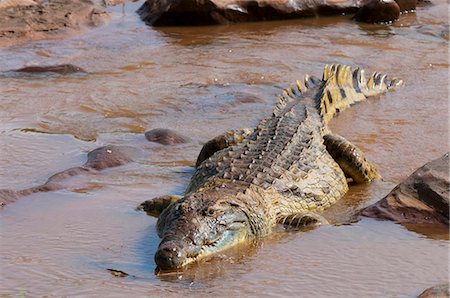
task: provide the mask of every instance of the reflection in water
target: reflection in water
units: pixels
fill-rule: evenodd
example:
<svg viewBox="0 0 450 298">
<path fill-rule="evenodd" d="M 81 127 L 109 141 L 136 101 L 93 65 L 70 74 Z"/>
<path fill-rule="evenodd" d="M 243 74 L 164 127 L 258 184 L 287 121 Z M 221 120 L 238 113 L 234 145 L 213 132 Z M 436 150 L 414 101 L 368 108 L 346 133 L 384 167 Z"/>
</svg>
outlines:
<svg viewBox="0 0 450 298">
<path fill-rule="evenodd" d="M 89 181 L 94 186 L 77 193 L 65 190 L 29 196 L 1 210 L 0 249 L 0 295 L 53 296 L 238 296 L 373 297 L 410 297 L 448 278 L 448 243 L 441 231 L 417 231 L 430 236 L 423 237 L 396 224 L 366 219 L 348 226 L 356 210 L 378 200 L 418 167 L 448 150 L 448 89 L 448 33 L 447 2 L 436 0 L 434 5 L 418 9 L 417 13 L 403 16 L 392 26 L 363 26 L 349 21 L 346 16 L 339 17 L 195 28 L 151 28 L 143 25 L 133 10 L 139 3 L 127 4 L 125 14 L 116 6 L 110 25 L 64 41 L 41 41 L 0 50 L 0 72 L 32 65 L 75 64 L 89 73 L 81 76 L 0 77 L 1 125 L 0 188 L 21 189 L 44 183 L 52 174 L 83 164 L 88 151 L 109 144 L 143 148 L 145 154 L 134 163 L 106 170 Z M 306 74 L 320 75 L 325 63 L 342 63 L 385 72 L 406 80 L 405 87 L 347 110 L 332 121 L 332 130 L 357 143 L 380 170 L 384 181 L 352 188 L 348 195 L 324 214 L 332 224 L 306 232 L 277 233 L 261 241 L 201 262 L 180 275 L 156 277 L 153 257 L 159 241 L 155 231 L 156 220 L 134 209 L 142 202 L 158 195 L 183 193 L 193 172 L 192 166 L 203 143 L 226 130 L 252 126 L 271 112 L 280 89 Z M 192 139 L 190 143 L 169 147 L 146 141 L 143 132 L 155 128 L 169 128 Z M 131 276 L 122 278 L 111 275 L 108 268 L 125 272 Z"/>
<path fill-rule="evenodd" d="M 275 237 L 279 239 L 282 233 L 278 233 L 268 239 L 261 240 L 240 244 L 234 247 L 210 257 L 202 259 L 195 263 L 191 264 L 177 272 L 162 272 L 156 271 L 158 280 L 159 279 L 166 282 L 177 282 L 181 281 L 190 287 L 195 283 L 198 287 L 206 281 L 219 279 L 228 272 L 227 271 L 233 268 L 241 268 L 245 267 L 246 259 L 253 257 L 262 246 L 263 242 L 267 242 Z"/>
</svg>

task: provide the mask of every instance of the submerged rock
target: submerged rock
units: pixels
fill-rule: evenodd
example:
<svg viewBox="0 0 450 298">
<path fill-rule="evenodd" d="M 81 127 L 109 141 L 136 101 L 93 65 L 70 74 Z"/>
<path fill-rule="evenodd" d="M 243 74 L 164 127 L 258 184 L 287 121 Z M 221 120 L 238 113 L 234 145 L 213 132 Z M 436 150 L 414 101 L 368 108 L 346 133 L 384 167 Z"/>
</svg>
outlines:
<svg viewBox="0 0 450 298">
<path fill-rule="evenodd" d="M 125 146 L 108 145 L 109 146 L 100 147 L 89 152 L 87 156 L 88 158 L 87 162 L 84 165 L 84 167 L 91 168 L 97 170 L 101 170 L 114 167 L 120 166 L 128 163 L 133 162 L 138 154 L 138 149 L 133 147 Z"/>
<path fill-rule="evenodd" d="M 139 155 L 140 149 L 128 146 L 107 145 L 90 151 L 87 156 L 88 158 L 84 165 L 77 167 L 70 168 L 61 172 L 57 173 L 52 176 L 42 185 L 22 190 L 0 190 L 0 206 L 3 206 L 13 202 L 25 196 L 40 192 L 44 192 L 55 191 L 69 188 L 70 187 L 82 187 L 82 183 L 88 183 L 90 179 L 80 180 L 75 182 L 76 185 L 72 185 L 69 181 L 70 178 L 76 176 L 84 176 L 89 177 L 89 174 L 94 174 L 98 171 L 127 164 L 134 161 Z"/>
<path fill-rule="evenodd" d="M 431 287 L 427 289 L 422 293 L 417 297 L 419 298 L 446 298 L 450 297 L 450 291 L 449 287 L 450 285 L 449 283 L 446 283 Z"/>
<path fill-rule="evenodd" d="M 156 128 L 158 129 L 153 129 L 149 131 L 145 132 L 145 136 L 148 141 L 155 142 L 165 145 L 173 145 L 177 144 L 186 143 L 189 139 L 185 137 L 172 130 L 168 129 Z"/>
<path fill-rule="evenodd" d="M 443 156 L 426 164 L 417 170 L 403 182 L 394 188 L 386 197 L 374 204 L 362 210 L 360 214 L 364 216 L 387 220 L 391 220 L 399 223 L 412 224 L 426 224 L 444 226 L 448 227 L 449 221 L 449 190 L 450 186 L 449 169 L 449 152 Z"/>
<path fill-rule="evenodd" d="M 61 64 L 61 65 L 39 66 L 31 66 L 25 67 L 15 70 L 11 72 L 26 73 L 34 74 L 43 73 L 54 73 L 61 74 L 82 73 L 86 73 L 86 71 L 80 67 L 70 64 Z"/>
</svg>

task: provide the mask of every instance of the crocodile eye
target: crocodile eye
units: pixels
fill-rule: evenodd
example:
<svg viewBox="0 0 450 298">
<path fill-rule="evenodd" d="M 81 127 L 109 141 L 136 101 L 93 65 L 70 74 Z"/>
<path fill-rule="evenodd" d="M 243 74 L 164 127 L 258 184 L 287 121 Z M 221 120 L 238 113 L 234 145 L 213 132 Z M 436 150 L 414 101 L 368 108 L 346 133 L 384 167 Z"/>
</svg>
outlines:
<svg viewBox="0 0 450 298">
<path fill-rule="evenodd" d="M 212 208 L 208 208 L 207 213 L 209 215 L 214 215 L 216 211 L 214 211 L 216 210 Z"/>
</svg>

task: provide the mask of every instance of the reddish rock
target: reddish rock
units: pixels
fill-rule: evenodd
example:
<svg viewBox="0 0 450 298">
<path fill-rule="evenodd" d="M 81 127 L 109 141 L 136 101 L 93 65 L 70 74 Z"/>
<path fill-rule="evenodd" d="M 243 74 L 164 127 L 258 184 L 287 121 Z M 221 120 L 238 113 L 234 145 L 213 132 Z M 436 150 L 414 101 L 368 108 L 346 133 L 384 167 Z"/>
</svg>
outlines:
<svg viewBox="0 0 450 298">
<path fill-rule="evenodd" d="M 322 15 L 326 15 L 346 13 L 354 13 L 362 5 L 361 1 L 354 0 L 252 0 L 148 0 L 142 5 L 138 11 L 142 19 L 151 25 L 159 26 L 184 25 L 200 25 L 223 24 L 239 22 L 277 20 Z"/>
<path fill-rule="evenodd" d="M 422 293 L 417 297 L 419 298 L 446 298 L 450 297 L 449 283 L 444 283 L 446 284 L 441 284 L 427 289 Z"/>
<path fill-rule="evenodd" d="M 102 25 L 108 17 L 103 4 L 98 0 L 9 0 L 0 4 L 0 45 L 10 45 L 23 40 L 48 39 L 60 38 L 80 31 L 86 27 Z"/>
<path fill-rule="evenodd" d="M 147 0 L 138 11 L 142 19 L 151 25 L 160 26 L 201 25 L 223 24 L 240 22 L 278 20 L 306 17 L 314 17 L 318 15 L 346 14 L 357 13 L 354 20 L 370 23 L 392 22 L 397 19 L 402 11 L 410 11 L 416 8 L 417 0 L 311 0 Z"/>
<path fill-rule="evenodd" d="M 448 153 L 440 158 L 426 164 L 417 170 L 403 182 L 397 186 L 384 198 L 378 202 L 362 210 L 360 214 L 364 216 L 394 221 L 399 223 L 412 224 L 423 224 L 438 225 L 448 227 L 449 221 L 449 190 L 450 186 L 449 169 L 449 155 Z"/>
</svg>

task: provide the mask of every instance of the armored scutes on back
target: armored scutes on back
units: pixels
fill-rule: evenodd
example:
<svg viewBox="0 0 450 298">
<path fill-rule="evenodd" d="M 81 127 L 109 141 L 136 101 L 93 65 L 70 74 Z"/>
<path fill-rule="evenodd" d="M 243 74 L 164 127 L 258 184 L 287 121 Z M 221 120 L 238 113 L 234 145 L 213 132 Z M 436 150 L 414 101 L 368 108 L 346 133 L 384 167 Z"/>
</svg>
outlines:
<svg viewBox="0 0 450 298">
<path fill-rule="evenodd" d="M 157 226 L 158 234 L 162 239 L 155 256 L 156 263 L 161 270 L 174 270 L 205 256 L 212 254 L 244 241 L 269 234 L 275 225 L 281 224 L 299 227 L 321 221 L 320 212 L 342 198 L 348 189 L 347 177 L 358 183 L 380 178 L 378 172 L 365 158 L 362 152 L 347 140 L 330 132 L 326 124 L 334 115 L 355 103 L 385 92 L 393 87 L 401 85 L 403 81 L 387 79 L 386 75 L 373 73 L 367 81 L 363 70 L 357 69 L 352 71 L 350 67 L 341 65 L 325 66 L 322 79 L 306 75 L 304 83 L 297 81 L 295 85 L 283 91 L 271 116 L 260 121 L 256 128 L 230 131 L 207 142 L 201 150 L 196 165 L 196 171 L 184 196 L 164 196 L 142 203 L 143 209 L 154 215 L 160 214 Z"/>
</svg>

